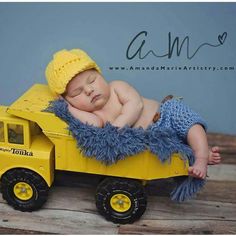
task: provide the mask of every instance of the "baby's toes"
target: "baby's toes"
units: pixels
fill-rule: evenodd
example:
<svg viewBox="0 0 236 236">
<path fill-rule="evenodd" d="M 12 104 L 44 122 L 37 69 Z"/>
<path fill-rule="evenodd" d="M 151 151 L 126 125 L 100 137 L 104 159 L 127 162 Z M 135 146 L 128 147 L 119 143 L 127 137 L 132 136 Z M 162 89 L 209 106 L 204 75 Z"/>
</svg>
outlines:
<svg viewBox="0 0 236 236">
<path fill-rule="evenodd" d="M 214 153 L 219 153 L 220 152 L 220 148 L 217 146 L 213 146 L 215 147 L 212 147 L 211 151 Z"/>
<path fill-rule="evenodd" d="M 188 173 L 191 174 L 193 174 L 193 167 L 190 166 L 188 169 Z"/>
<path fill-rule="evenodd" d="M 202 172 L 200 177 L 201 179 L 205 179 L 207 175 L 207 173 L 206 172 Z"/>
<path fill-rule="evenodd" d="M 199 177 L 201 173 L 201 171 L 197 169 L 195 169 L 194 168 L 193 173 L 196 177 Z"/>
<path fill-rule="evenodd" d="M 215 157 L 220 157 L 220 154 L 218 153 L 212 153 L 212 156 Z"/>
<path fill-rule="evenodd" d="M 221 162 L 221 157 L 216 158 L 214 159 L 214 163 L 218 164 L 219 163 Z"/>
<path fill-rule="evenodd" d="M 188 172 L 189 175 L 194 177 L 198 178 L 198 171 L 193 167 L 189 167 Z"/>
</svg>

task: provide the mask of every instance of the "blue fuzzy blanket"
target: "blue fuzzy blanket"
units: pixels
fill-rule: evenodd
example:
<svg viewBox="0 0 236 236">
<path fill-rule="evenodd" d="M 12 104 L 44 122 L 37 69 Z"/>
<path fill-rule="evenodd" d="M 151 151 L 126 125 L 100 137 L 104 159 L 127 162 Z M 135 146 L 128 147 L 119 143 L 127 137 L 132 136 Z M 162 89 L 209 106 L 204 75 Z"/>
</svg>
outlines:
<svg viewBox="0 0 236 236">
<path fill-rule="evenodd" d="M 158 127 L 152 128 L 149 127 L 145 130 L 141 128 L 132 128 L 127 126 L 120 129 L 111 125 L 110 123 L 106 123 L 103 128 L 96 127 L 92 125 L 85 124 L 75 118 L 69 113 L 67 103 L 62 99 L 58 99 L 50 102 L 49 107 L 44 111 L 52 112 L 68 124 L 68 129 L 76 140 L 78 145 L 82 150 L 84 155 L 88 157 L 94 157 L 99 161 L 107 165 L 113 164 L 131 155 L 134 155 L 148 149 L 159 158 L 162 162 L 170 160 L 172 153 L 180 153 L 183 159 L 189 161 L 190 167 L 194 162 L 194 156 L 190 147 L 179 140 L 176 134 L 171 130 Z M 205 180 L 202 180 L 188 176 L 178 181 L 177 185 L 171 193 L 171 199 L 180 202 L 191 198 L 204 186 Z"/>
</svg>

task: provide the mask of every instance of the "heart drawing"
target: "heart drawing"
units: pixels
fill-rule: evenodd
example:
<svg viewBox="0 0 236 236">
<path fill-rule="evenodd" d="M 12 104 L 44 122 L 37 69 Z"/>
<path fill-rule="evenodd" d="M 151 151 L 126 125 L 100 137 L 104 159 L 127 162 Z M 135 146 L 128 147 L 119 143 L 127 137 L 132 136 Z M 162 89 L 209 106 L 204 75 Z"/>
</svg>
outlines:
<svg viewBox="0 0 236 236">
<path fill-rule="evenodd" d="M 222 33 L 224 34 L 218 36 L 218 41 L 219 39 L 220 44 L 224 44 L 225 41 L 227 36 L 227 32 Z"/>
</svg>

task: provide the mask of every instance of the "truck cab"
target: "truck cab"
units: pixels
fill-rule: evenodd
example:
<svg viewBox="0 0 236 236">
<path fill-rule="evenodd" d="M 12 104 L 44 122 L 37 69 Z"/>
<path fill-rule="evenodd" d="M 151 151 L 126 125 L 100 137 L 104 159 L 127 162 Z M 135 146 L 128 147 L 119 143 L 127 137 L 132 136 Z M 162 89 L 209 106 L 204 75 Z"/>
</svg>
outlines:
<svg viewBox="0 0 236 236">
<path fill-rule="evenodd" d="M 6 112 L 6 108 L 2 107 L 0 109 L 1 116 L 0 123 L 0 139 L 1 145 L 6 146 L 12 145 L 13 146 L 20 148 L 29 148 L 30 140 L 30 135 L 27 135 L 30 133 L 29 122 L 15 117 L 8 116 L 5 114 L 5 116 L 2 114 L 7 113 Z"/>
<path fill-rule="evenodd" d="M 54 178 L 54 146 L 42 132 L 41 128 L 35 122 L 10 115 L 7 111 L 8 107 L 1 106 L 0 109 L 0 176 L 1 176 L 8 171 L 15 168 L 28 168 L 42 176 L 50 187 L 52 183 Z"/>
</svg>

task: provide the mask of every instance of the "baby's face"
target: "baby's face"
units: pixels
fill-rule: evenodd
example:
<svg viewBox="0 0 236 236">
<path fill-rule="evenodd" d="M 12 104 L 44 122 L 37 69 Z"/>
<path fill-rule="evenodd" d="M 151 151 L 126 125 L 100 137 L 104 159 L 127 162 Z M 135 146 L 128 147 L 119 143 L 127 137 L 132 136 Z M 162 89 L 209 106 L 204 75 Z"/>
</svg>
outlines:
<svg viewBox="0 0 236 236">
<path fill-rule="evenodd" d="M 100 73 L 93 69 L 91 69 L 78 74 L 68 83 L 64 97 L 72 106 L 80 110 L 91 112 L 102 109 L 101 108 L 105 105 L 108 100 L 110 96 L 110 88 L 109 86 Z"/>
</svg>

